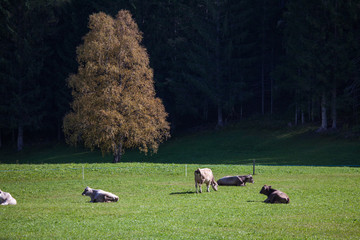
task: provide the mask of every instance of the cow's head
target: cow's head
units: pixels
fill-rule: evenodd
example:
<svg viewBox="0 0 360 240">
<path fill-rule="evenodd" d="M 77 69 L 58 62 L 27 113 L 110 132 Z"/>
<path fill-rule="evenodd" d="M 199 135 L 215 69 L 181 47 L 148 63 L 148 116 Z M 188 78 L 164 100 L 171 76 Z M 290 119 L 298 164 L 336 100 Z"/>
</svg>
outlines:
<svg viewBox="0 0 360 240">
<path fill-rule="evenodd" d="M 261 194 L 263 194 L 268 196 L 270 193 L 271 186 L 264 185 L 261 190 L 260 193 Z"/>
<path fill-rule="evenodd" d="M 93 191 L 92 190 L 91 188 L 87 186 L 82 194 L 82 195 L 89 196 L 91 195 Z"/>
<path fill-rule="evenodd" d="M 212 184 L 212 188 L 216 191 L 218 190 L 218 185 L 216 181 L 212 181 L 211 186 Z"/>
<path fill-rule="evenodd" d="M 6 198 L 6 197 L 3 191 L 0 190 L 0 203 L 2 203 Z"/>
<path fill-rule="evenodd" d="M 245 182 L 254 183 L 254 181 L 252 175 L 248 174 L 250 175 L 245 176 Z"/>
</svg>

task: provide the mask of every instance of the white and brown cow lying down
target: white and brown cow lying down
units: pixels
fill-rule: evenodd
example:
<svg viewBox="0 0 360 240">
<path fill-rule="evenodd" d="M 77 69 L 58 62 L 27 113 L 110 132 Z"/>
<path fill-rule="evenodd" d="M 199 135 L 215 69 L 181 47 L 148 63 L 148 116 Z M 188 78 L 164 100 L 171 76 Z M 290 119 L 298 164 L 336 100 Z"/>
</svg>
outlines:
<svg viewBox="0 0 360 240">
<path fill-rule="evenodd" d="M 17 203 L 16 199 L 12 197 L 10 193 L 6 192 L 0 190 L 0 205 L 16 205 Z"/>
<path fill-rule="evenodd" d="M 82 194 L 83 195 L 88 196 L 91 198 L 90 202 L 117 202 L 119 199 L 119 197 L 109 192 L 104 191 L 100 189 L 93 189 L 87 186 Z"/>
<path fill-rule="evenodd" d="M 215 191 L 217 191 L 217 187 L 218 185 L 214 178 L 213 174 L 211 169 L 207 168 L 202 169 L 198 168 L 194 173 L 195 177 L 195 181 L 196 193 L 198 193 L 198 187 L 199 185 L 199 190 L 201 194 L 202 192 L 201 186 L 204 182 L 207 186 L 207 192 L 210 192 L 210 184 Z"/>
<path fill-rule="evenodd" d="M 247 175 L 243 176 L 227 176 L 223 177 L 217 181 L 218 185 L 229 186 L 245 186 L 246 182 L 253 183 L 254 183 L 254 181 L 252 175 Z"/>
<path fill-rule="evenodd" d="M 263 202 L 268 203 L 286 203 L 286 204 L 290 202 L 290 200 L 287 194 L 278 190 L 274 189 L 270 186 L 264 185 L 261 190 L 260 193 L 261 194 L 267 195 L 269 197 Z"/>
</svg>

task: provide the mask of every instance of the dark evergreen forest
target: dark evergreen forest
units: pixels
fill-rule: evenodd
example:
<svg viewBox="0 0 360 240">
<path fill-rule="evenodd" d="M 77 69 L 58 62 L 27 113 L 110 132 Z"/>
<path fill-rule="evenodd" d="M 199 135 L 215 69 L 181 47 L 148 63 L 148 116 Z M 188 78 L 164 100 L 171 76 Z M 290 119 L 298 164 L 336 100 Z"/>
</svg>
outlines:
<svg viewBox="0 0 360 240">
<path fill-rule="evenodd" d="M 319 126 L 319 132 L 331 129 L 351 129 L 360 126 L 360 0 L 209 0 L 4 0 L 0 0 L 0 145 L 15 146 L 21 151 L 23 144 L 39 141 L 63 140 L 62 126 L 63 118 L 70 108 L 71 92 L 66 79 L 77 70 L 76 47 L 82 43 L 82 37 L 89 31 L 87 26 L 90 14 L 102 11 L 113 16 L 121 9 L 129 9 L 143 34 L 143 45 L 149 53 L 151 66 L 153 70 L 157 96 L 161 98 L 169 115 L 172 131 L 197 126 L 211 125 L 221 127 L 229 122 L 252 118 L 281 120 L 296 125 L 310 122 Z"/>
</svg>

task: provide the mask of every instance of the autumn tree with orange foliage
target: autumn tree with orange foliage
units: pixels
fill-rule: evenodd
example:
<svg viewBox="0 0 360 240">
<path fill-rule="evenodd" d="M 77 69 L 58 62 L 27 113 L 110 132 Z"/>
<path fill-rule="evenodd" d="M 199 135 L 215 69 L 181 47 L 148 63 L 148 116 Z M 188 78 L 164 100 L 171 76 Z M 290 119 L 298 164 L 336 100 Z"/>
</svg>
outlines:
<svg viewBox="0 0 360 240">
<path fill-rule="evenodd" d="M 161 100 L 155 96 L 153 72 L 149 65 L 149 57 L 145 48 L 141 45 L 142 35 L 128 10 L 120 10 L 114 20 L 114 18 L 102 12 L 90 15 L 89 25 L 90 31 L 84 36 L 82 45 L 78 46 L 77 51 L 78 70 L 77 74 L 70 75 L 68 82 L 72 90 L 73 101 L 71 105 L 72 111 L 65 116 L 63 126 L 66 139 L 69 144 L 75 145 L 80 142 L 90 149 L 100 148 L 102 152 L 112 152 L 114 156 L 114 162 L 119 162 L 125 148 L 133 148 L 138 147 L 141 152 L 157 152 L 159 144 L 169 137 L 170 126 L 166 120 L 167 114 Z"/>
</svg>

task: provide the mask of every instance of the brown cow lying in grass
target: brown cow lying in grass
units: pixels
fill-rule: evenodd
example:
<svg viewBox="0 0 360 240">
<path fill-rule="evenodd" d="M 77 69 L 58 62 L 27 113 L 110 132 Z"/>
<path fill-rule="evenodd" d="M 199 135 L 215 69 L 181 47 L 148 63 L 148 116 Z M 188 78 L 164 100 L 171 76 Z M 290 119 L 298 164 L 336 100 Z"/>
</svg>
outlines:
<svg viewBox="0 0 360 240">
<path fill-rule="evenodd" d="M 214 179 L 214 177 L 211 169 L 207 168 L 201 169 L 199 168 L 194 172 L 195 180 L 196 193 L 198 193 L 198 184 L 200 193 L 202 193 L 201 184 L 205 183 L 207 186 L 207 192 L 210 192 L 210 183 L 211 185 L 216 192 L 218 188 L 217 189 L 218 184 L 217 183 Z"/>
<path fill-rule="evenodd" d="M 263 202 L 268 203 L 286 203 L 286 204 L 290 202 L 290 200 L 287 194 L 278 190 L 274 189 L 270 186 L 264 185 L 261 190 L 260 193 L 261 194 L 267 195 L 269 197 Z"/>
<path fill-rule="evenodd" d="M 226 176 L 222 178 L 217 181 L 218 185 L 229 186 L 245 186 L 246 182 L 254 183 L 254 181 L 252 175 L 246 175 L 244 176 Z"/>
<path fill-rule="evenodd" d="M 0 190 L 0 205 L 16 205 L 17 203 L 16 199 L 12 197 L 10 193 L 6 192 Z"/>
<path fill-rule="evenodd" d="M 119 199 L 119 197 L 109 192 L 104 191 L 99 189 L 100 190 L 89 188 L 91 187 L 86 187 L 82 195 L 88 196 L 91 198 L 90 202 L 117 202 Z"/>
</svg>

